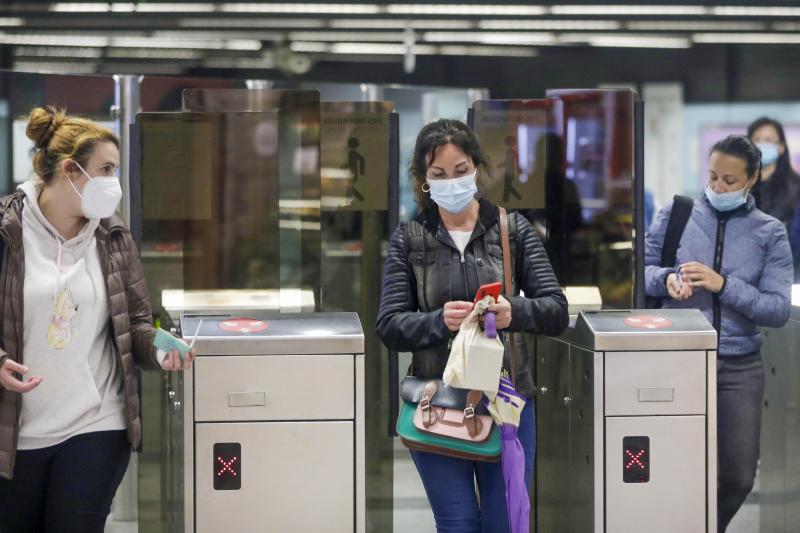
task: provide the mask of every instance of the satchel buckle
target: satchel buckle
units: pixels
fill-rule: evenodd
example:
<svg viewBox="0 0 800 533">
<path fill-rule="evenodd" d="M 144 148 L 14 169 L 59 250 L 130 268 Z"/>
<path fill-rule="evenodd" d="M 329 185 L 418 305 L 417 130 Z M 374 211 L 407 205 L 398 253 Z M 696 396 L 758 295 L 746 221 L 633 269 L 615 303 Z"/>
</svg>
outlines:
<svg viewBox="0 0 800 533">
<path fill-rule="evenodd" d="M 424 398 L 419 401 L 419 406 L 422 411 L 426 411 L 430 409 L 431 405 L 430 404 L 430 399 L 427 397 Z"/>
<path fill-rule="evenodd" d="M 468 407 L 464 409 L 464 415 L 466 419 L 469 419 L 474 418 L 475 414 L 475 410 L 473 406 L 468 406 Z"/>
</svg>

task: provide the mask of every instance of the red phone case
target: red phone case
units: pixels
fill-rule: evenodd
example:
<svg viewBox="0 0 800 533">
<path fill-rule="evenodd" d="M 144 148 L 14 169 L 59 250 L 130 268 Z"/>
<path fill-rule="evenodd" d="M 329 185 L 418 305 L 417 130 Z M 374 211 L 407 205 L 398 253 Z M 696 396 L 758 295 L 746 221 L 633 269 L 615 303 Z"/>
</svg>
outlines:
<svg viewBox="0 0 800 533">
<path fill-rule="evenodd" d="M 474 302 L 476 303 L 484 298 L 487 295 L 491 295 L 494 299 L 496 303 L 502 291 L 502 282 L 496 282 L 494 283 L 486 284 L 480 287 L 477 292 Z"/>
</svg>

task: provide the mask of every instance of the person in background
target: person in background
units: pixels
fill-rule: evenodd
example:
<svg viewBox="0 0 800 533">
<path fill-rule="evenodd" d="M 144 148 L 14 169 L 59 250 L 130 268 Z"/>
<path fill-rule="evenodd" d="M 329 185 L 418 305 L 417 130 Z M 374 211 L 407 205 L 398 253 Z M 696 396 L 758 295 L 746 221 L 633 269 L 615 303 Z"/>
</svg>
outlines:
<svg viewBox="0 0 800 533">
<path fill-rule="evenodd" d="M 694 201 L 693 210 L 682 235 L 674 267 L 662 267 L 660 261 L 672 204 L 661 210 L 645 240 L 645 282 L 647 296 L 664 298 L 663 308 L 689 308 L 701 310 L 718 333 L 717 382 L 718 470 L 718 532 L 723 533 L 752 489 L 758 461 L 764 381 L 764 370 L 760 352 L 763 339 L 758 327 L 781 327 L 788 321 L 790 309 L 790 296 L 793 274 L 791 253 L 785 228 L 781 222 L 759 210 L 749 192 L 758 183 L 762 155 L 757 147 L 744 135 L 732 135 L 717 142 L 712 148 L 709 159 L 709 174 L 704 194 Z"/>
<path fill-rule="evenodd" d="M 119 141 L 111 131 L 95 123 L 52 108 L 35 108 L 29 116 L 26 134 L 35 144 L 33 167 L 37 176 L 21 185 L 17 192 L 0 200 L 0 464 L 0 533 L 102 533 L 114 494 L 126 470 L 132 449 L 142 440 L 136 367 L 172 370 L 190 368 L 195 355 L 192 351 L 181 361 L 176 350 L 159 359 L 153 344 L 155 332 L 142 265 L 130 231 L 115 213 L 122 194 L 118 177 Z"/>
<path fill-rule="evenodd" d="M 793 256 L 793 261 L 796 266 L 800 265 L 800 212 L 797 208 L 800 203 L 800 177 L 793 168 L 784 130 L 781 123 L 771 118 L 761 117 L 748 126 L 747 136 L 758 147 L 762 154 L 762 181 L 754 188 L 753 193 L 758 208 L 781 221 L 787 229 Z M 795 268 L 795 280 L 800 282 L 800 269 Z"/>
</svg>

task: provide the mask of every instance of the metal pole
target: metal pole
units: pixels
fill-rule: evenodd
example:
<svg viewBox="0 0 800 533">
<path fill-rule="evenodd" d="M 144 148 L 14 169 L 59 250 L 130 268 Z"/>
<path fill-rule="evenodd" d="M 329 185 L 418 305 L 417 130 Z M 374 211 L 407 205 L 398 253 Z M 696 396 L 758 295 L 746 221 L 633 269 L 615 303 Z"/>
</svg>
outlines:
<svg viewBox="0 0 800 533">
<path fill-rule="evenodd" d="M 129 226 L 131 221 L 130 182 L 130 125 L 134 123 L 136 113 L 139 111 L 139 87 L 140 77 L 129 75 L 115 75 L 115 104 L 112 110 L 112 117 L 116 120 L 120 138 L 120 179 L 123 192 L 123 199 L 121 205 L 121 216 Z M 118 521 L 138 521 L 138 456 L 134 453 L 131 457 L 130 463 L 114 499 L 113 514 L 114 519 Z"/>
<path fill-rule="evenodd" d="M 139 91 L 141 76 L 133 75 L 115 75 L 116 83 L 115 106 L 116 116 L 119 126 L 121 144 L 120 157 L 120 177 L 123 194 L 123 199 L 121 205 L 121 214 L 126 223 L 130 225 L 132 217 L 130 195 L 131 186 L 130 179 L 130 125 L 134 124 L 136 115 L 140 109 L 140 95 Z"/>
</svg>

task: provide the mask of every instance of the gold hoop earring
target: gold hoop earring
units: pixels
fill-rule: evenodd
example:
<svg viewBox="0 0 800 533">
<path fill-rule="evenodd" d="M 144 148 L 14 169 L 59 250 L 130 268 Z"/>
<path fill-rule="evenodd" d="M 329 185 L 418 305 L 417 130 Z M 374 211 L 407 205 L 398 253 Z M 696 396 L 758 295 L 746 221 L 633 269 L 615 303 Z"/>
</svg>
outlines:
<svg viewBox="0 0 800 533">
<path fill-rule="evenodd" d="M 429 193 L 430 191 L 430 185 L 427 183 L 425 183 L 421 186 L 421 190 L 426 193 Z"/>
</svg>

